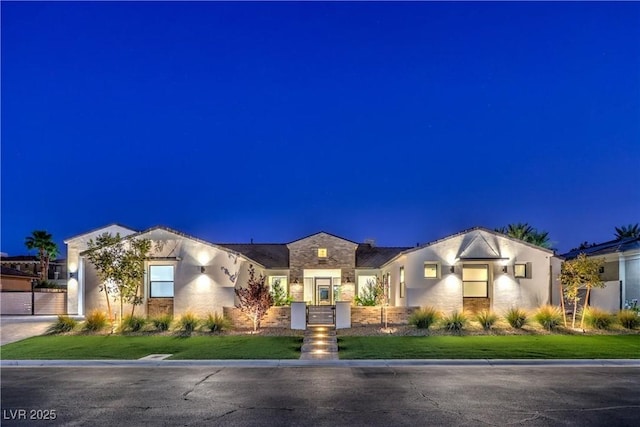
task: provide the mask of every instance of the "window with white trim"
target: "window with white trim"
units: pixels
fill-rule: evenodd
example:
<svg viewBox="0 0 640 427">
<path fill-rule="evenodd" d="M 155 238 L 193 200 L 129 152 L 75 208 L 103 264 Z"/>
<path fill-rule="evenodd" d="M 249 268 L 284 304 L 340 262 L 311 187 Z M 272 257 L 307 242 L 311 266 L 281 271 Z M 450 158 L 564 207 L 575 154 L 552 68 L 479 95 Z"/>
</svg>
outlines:
<svg viewBox="0 0 640 427">
<path fill-rule="evenodd" d="M 517 278 L 523 278 L 527 277 L 527 266 L 524 262 L 520 264 L 515 264 L 514 267 L 514 277 Z"/>
<path fill-rule="evenodd" d="M 400 299 L 405 297 L 405 271 L 403 265 L 399 270 L 399 275 L 400 287 L 399 291 L 400 295 Z"/>
<path fill-rule="evenodd" d="M 438 262 L 425 262 L 424 265 L 424 276 L 425 278 L 434 279 L 440 278 L 440 266 Z"/>
<path fill-rule="evenodd" d="M 488 297 L 488 265 L 479 264 L 477 265 L 470 264 L 472 265 L 463 265 L 462 277 L 463 287 L 463 297 Z"/>
<path fill-rule="evenodd" d="M 174 295 L 174 265 L 149 265 L 149 272 L 150 296 L 152 298 L 172 298 Z"/>
<path fill-rule="evenodd" d="M 269 276 L 268 284 L 270 289 L 273 289 L 274 284 L 275 285 L 279 285 L 286 293 L 288 290 L 288 277 L 286 276 Z"/>
</svg>

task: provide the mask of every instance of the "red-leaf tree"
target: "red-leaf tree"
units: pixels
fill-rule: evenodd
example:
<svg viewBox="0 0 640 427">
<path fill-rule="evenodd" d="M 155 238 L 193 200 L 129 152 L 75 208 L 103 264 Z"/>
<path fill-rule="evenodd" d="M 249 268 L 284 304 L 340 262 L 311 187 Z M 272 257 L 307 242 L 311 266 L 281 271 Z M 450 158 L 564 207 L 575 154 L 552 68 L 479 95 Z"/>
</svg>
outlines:
<svg viewBox="0 0 640 427">
<path fill-rule="evenodd" d="M 252 320 L 255 332 L 260 327 L 260 323 L 266 314 L 268 310 L 273 304 L 273 298 L 265 282 L 266 277 L 262 273 L 257 279 L 253 265 L 249 265 L 249 277 L 246 287 L 235 287 L 235 293 L 238 298 L 238 302 L 235 306 L 239 309 Z"/>
</svg>

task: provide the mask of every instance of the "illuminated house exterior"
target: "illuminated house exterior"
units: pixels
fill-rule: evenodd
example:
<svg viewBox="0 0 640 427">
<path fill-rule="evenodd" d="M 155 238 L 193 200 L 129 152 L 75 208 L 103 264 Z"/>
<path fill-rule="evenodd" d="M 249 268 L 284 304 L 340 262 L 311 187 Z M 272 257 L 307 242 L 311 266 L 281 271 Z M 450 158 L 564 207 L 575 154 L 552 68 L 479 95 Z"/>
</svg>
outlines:
<svg viewBox="0 0 640 427">
<path fill-rule="evenodd" d="M 161 250 L 154 252 L 146 263 L 146 277 L 142 292 L 143 304 L 136 312 L 151 315 L 167 312 L 178 315 L 188 310 L 201 315 L 210 312 L 223 312 L 222 307 L 233 307 L 235 300 L 234 287 L 246 284 L 249 265 L 254 265 L 257 273 L 266 275 L 269 285 L 278 281 L 295 301 L 303 301 L 310 305 L 331 305 L 338 301 L 350 301 L 372 281 L 380 279 L 387 290 L 389 305 L 395 307 L 433 306 L 445 311 L 465 309 L 475 311 L 485 308 L 500 311 L 516 306 L 527 309 L 543 304 L 559 302 L 556 279 L 561 260 L 550 251 L 484 228 L 475 228 L 417 247 L 380 247 L 367 243 L 358 243 L 324 232 L 320 232 L 289 243 L 267 244 L 213 244 L 165 227 L 156 227 L 140 232 L 118 225 L 110 225 L 66 240 L 70 277 L 68 287 L 68 313 L 83 315 L 92 309 L 106 309 L 106 302 L 94 270 L 86 258 L 87 241 L 104 233 L 149 239 L 154 243 L 161 242 Z"/>
</svg>

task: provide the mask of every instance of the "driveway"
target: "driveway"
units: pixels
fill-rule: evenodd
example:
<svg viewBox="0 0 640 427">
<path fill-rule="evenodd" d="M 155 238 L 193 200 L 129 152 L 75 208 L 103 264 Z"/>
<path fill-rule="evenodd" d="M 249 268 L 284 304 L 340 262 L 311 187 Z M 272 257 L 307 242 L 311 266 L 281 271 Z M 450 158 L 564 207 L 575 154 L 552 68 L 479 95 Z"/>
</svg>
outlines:
<svg viewBox="0 0 640 427">
<path fill-rule="evenodd" d="M 2 345 L 14 342 L 34 336 L 43 334 L 46 330 L 57 318 L 57 316 L 0 316 L 0 345 Z"/>
<path fill-rule="evenodd" d="M 119 425 L 246 426 L 413 426 L 417 425 L 492 426 L 637 426 L 640 407 L 640 369 L 625 367 L 586 367 L 554 366 L 548 367 L 436 366 L 432 367 L 395 367 L 367 368 L 333 367 L 278 368 L 162 367 L 157 368 L 111 367 L 97 368 L 75 367 L 51 367 L 3 368 L 1 388 L 4 416 L 2 425 L 31 425 L 49 416 L 48 424 L 107 426 Z"/>
</svg>

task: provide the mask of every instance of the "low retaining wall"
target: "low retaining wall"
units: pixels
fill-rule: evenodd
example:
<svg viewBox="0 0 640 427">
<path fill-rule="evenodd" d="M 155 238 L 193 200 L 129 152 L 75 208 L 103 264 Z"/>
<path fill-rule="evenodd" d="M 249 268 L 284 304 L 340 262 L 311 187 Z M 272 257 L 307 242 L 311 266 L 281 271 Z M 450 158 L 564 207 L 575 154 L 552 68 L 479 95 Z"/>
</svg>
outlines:
<svg viewBox="0 0 640 427">
<path fill-rule="evenodd" d="M 351 306 L 351 326 L 374 325 L 380 325 L 384 324 L 384 307 L 363 307 Z M 291 309 L 287 306 L 282 307 L 271 307 L 264 318 L 261 323 L 261 327 L 291 328 Z M 409 316 L 420 307 L 386 307 L 387 324 L 407 324 Z M 230 320 L 235 327 L 240 328 L 253 328 L 252 321 L 236 307 L 223 307 L 223 315 Z"/>
<path fill-rule="evenodd" d="M 271 307 L 261 322 L 260 326 L 262 327 L 291 328 L 291 309 L 287 306 L 283 306 L 281 307 Z M 249 317 L 244 314 L 236 307 L 223 307 L 223 315 L 230 320 L 235 327 L 240 328 L 253 328 L 253 323 Z"/>
<path fill-rule="evenodd" d="M 385 320 L 385 308 L 380 306 L 370 307 L 364 307 L 356 306 L 351 308 L 351 320 L 352 326 L 371 325 L 377 325 L 384 324 Z M 387 324 L 407 324 L 410 315 L 420 307 L 386 307 Z"/>
</svg>

